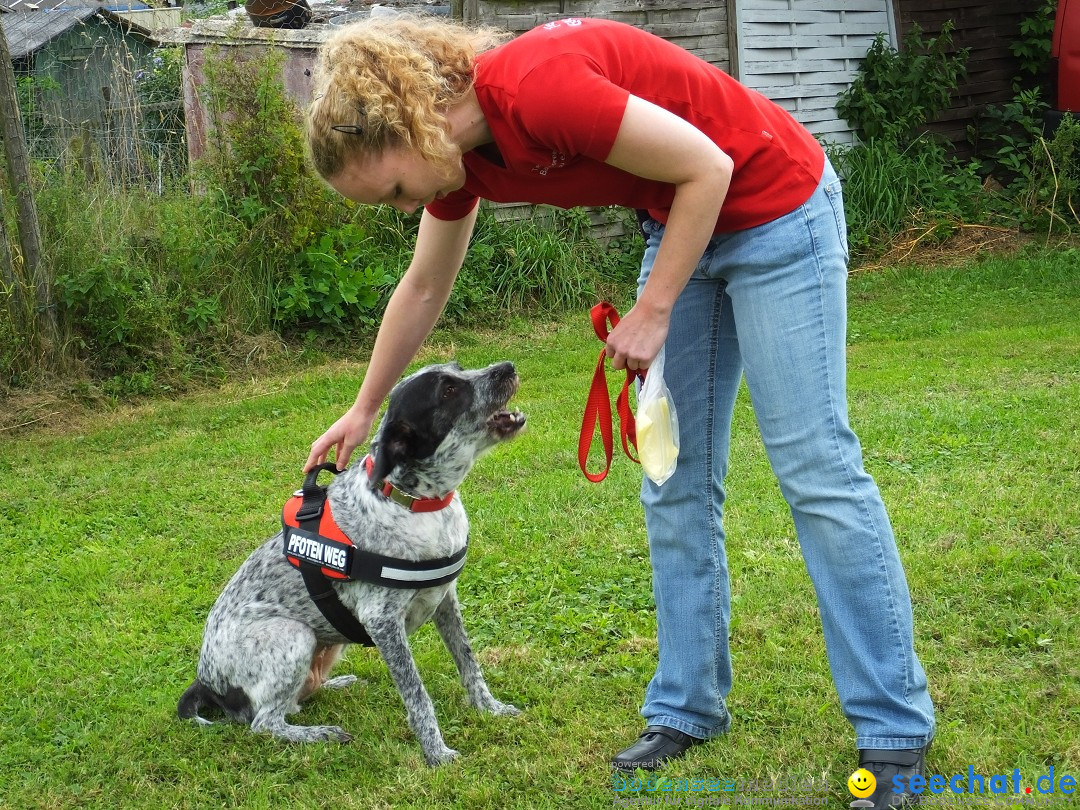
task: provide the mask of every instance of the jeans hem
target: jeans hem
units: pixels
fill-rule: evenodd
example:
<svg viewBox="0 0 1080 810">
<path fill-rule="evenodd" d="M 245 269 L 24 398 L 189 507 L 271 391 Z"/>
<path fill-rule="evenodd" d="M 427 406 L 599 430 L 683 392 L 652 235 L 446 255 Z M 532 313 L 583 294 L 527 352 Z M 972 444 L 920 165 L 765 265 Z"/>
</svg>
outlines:
<svg viewBox="0 0 1080 810">
<path fill-rule="evenodd" d="M 667 727 L 702 740 L 710 739 L 723 735 L 730 729 L 731 723 L 730 715 L 722 726 L 711 730 L 669 715 L 661 715 L 646 719 L 647 725 L 653 725 Z"/>
<path fill-rule="evenodd" d="M 919 737 L 856 737 L 856 747 L 860 750 L 870 749 L 887 750 L 912 750 L 921 748 L 932 742 L 933 736 L 921 736 Z"/>
</svg>

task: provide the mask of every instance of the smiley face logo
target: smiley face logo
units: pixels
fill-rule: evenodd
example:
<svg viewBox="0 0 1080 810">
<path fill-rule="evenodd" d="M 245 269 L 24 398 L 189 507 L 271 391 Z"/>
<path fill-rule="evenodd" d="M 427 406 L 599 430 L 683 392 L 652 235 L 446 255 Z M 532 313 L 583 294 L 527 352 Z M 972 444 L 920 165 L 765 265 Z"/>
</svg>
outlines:
<svg viewBox="0 0 1080 810">
<path fill-rule="evenodd" d="M 857 798 L 865 798 L 871 795 L 874 791 L 876 787 L 876 779 L 872 773 L 863 768 L 860 768 L 850 775 L 847 783 L 850 793 Z"/>
</svg>

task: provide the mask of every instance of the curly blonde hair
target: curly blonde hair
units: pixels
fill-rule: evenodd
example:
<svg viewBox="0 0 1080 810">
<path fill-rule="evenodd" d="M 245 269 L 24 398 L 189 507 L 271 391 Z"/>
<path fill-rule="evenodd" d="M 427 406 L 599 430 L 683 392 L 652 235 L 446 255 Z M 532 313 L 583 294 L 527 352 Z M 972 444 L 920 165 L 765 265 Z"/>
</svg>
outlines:
<svg viewBox="0 0 1080 810">
<path fill-rule="evenodd" d="M 472 88 L 475 55 L 502 43 L 510 34 L 493 28 L 474 28 L 433 17 L 399 14 L 372 18 L 348 25 L 331 35 L 318 51 L 315 73 L 315 92 L 307 114 L 306 136 L 309 154 L 316 171 L 326 180 L 338 175 L 351 158 L 378 154 L 401 145 L 416 149 L 424 158 L 448 174 L 460 160 L 460 151 L 450 139 L 446 124 L 446 111 Z M 345 132 L 334 129 L 343 125 L 351 128 Z"/>
</svg>

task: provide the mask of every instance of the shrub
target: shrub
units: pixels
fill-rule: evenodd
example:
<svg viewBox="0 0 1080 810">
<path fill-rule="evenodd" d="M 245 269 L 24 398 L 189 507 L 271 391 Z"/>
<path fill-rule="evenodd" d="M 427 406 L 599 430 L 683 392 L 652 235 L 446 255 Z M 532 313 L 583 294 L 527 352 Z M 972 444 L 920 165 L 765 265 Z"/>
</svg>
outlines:
<svg viewBox="0 0 1080 810">
<path fill-rule="evenodd" d="M 56 277 L 55 290 L 61 311 L 84 351 L 89 353 L 97 367 L 111 375 L 143 371 L 173 354 L 176 349 L 170 314 L 174 308 L 167 292 L 153 275 L 130 259 L 122 247 L 83 267 L 70 269 Z"/>
<path fill-rule="evenodd" d="M 989 105 L 981 110 L 974 123 L 967 128 L 968 140 L 974 147 L 984 175 L 997 177 L 1002 184 L 1006 185 L 1031 172 L 1030 158 L 1033 145 L 1043 134 L 1043 114 L 1048 107 L 1037 87 L 1027 90 L 1019 91 L 1011 102 L 1001 105 Z"/>
<path fill-rule="evenodd" d="M 961 78 L 965 75 L 969 49 L 962 49 L 951 55 L 953 22 L 946 22 L 937 38 L 923 39 L 921 30 L 916 24 L 905 38 L 905 50 L 899 51 L 888 45 L 885 34 L 878 34 L 860 66 L 858 75 L 849 88 L 840 94 L 836 106 L 838 113 L 852 125 L 861 141 L 892 140 L 904 145 L 919 137 L 922 127 L 939 112 L 947 108 Z"/>
<path fill-rule="evenodd" d="M 458 322 L 469 322 L 498 313 L 528 311 L 557 311 L 589 305 L 602 298 L 633 292 L 642 247 L 640 239 L 636 244 L 630 239 L 605 245 L 592 238 L 589 215 L 582 210 L 537 208 L 531 220 L 500 221 L 486 205 L 480 213 L 475 234 L 458 281 L 446 306 L 449 319 Z"/>
<path fill-rule="evenodd" d="M 1045 79 L 1047 69 L 1050 63 L 1051 46 L 1056 10 L 1060 0 L 1042 0 L 1042 4 L 1035 12 L 1022 20 L 1019 27 L 1019 36 L 1010 43 L 1010 51 L 1018 59 L 1021 73 L 1015 81 L 1018 90 L 1025 81 L 1040 82 Z"/>
<path fill-rule="evenodd" d="M 973 145 L 976 155 L 983 165 L 982 171 L 985 176 L 993 176 L 1005 186 L 1025 176 L 1030 180 L 1032 149 L 1043 134 L 1044 113 L 1050 107 L 1043 97 L 1043 88 L 1046 83 L 1057 0 L 1044 0 L 1036 12 L 1021 21 L 1017 38 L 1009 46 L 1019 62 L 1020 72 L 1012 80 L 1014 96 L 1010 102 L 1000 105 L 988 105 L 981 110 L 967 130 L 968 141 Z"/>
<path fill-rule="evenodd" d="M 983 197 L 976 164 L 960 162 L 950 155 L 949 148 L 923 129 L 929 120 L 948 105 L 966 68 L 967 48 L 952 54 L 952 22 L 947 22 L 938 36 L 925 40 L 918 25 L 905 38 L 906 48 L 900 52 L 888 45 L 884 35 L 878 35 L 861 65 L 857 79 L 838 97 L 837 110 L 853 127 L 860 140 L 850 147 L 833 147 L 829 153 L 845 183 L 844 195 L 853 253 L 868 253 L 888 243 L 891 238 L 911 226 L 950 228 L 958 221 L 978 218 Z"/>
<path fill-rule="evenodd" d="M 205 62 L 207 106 L 212 127 L 205 156 L 195 168 L 197 182 L 203 191 L 200 200 L 208 240 L 203 245 L 212 263 L 229 269 L 220 301 L 227 318 L 241 323 L 246 331 L 272 328 L 277 311 L 275 295 L 291 274 L 296 259 L 313 234 L 342 214 L 343 208 L 306 167 L 299 111 L 287 98 L 280 77 L 283 56 L 278 49 L 267 48 L 254 54 L 212 52 Z"/>
<path fill-rule="evenodd" d="M 354 206 L 325 187 L 306 166 L 299 112 L 287 99 L 279 79 L 281 56 L 274 50 L 242 58 L 227 49 L 208 57 L 202 97 L 208 100 L 212 134 L 205 157 L 191 171 L 192 188 L 160 183 L 156 191 L 112 185 L 78 161 L 50 167 L 47 183 L 39 175 L 37 195 L 46 265 L 52 270 L 64 339 L 100 391 L 119 397 L 181 387 L 194 378 L 220 375 L 222 369 L 250 354 L 240 346 L 280 345 L 276 337 L 341 336 L 368 337 L 411 256 L 419 218 L 387 207 Z M 488 321 L 509 310 L 534 312 L 588 304 L 617 290 L 632 291 L 640 244 L 603 248 L 592 239 L 588 217 L 582 212 L 553 212 L 542 221 L 500 222 L 486 206 L 443 322 L 460 324 Z M 16 288 L 0 282 L 0 361 L 12 369 L 4 383 L 24 384 L 35 369 L 26 338 L 7 307 Z M 168 102 L 178 63 L 164 53 L 160 65 L 139 80 L 145 103 Z"/>
</svg>

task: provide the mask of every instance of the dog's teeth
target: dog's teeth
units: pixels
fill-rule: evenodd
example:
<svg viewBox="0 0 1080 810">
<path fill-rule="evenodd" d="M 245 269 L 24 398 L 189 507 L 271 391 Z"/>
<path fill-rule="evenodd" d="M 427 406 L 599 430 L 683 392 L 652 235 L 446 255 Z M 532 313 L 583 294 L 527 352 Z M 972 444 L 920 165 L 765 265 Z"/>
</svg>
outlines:
<svg viewBox="0 0 1080 810">
<path fill-rule="evenodd" d="M 526 419 L 524 415 L 518 410 L 511 411 L 503 409 L 495 412 L 489 419 L 489 427 L 501 435 L 508 436 L 518 431 L 524 426 Z"/>
</svg>

